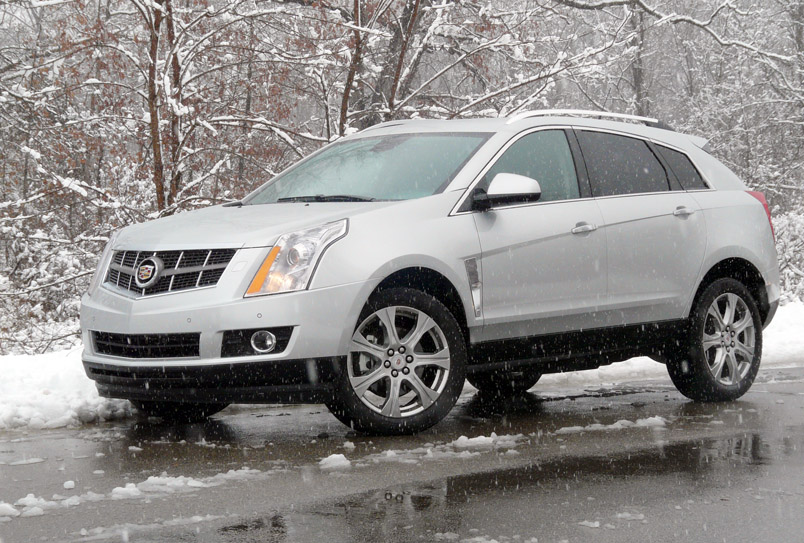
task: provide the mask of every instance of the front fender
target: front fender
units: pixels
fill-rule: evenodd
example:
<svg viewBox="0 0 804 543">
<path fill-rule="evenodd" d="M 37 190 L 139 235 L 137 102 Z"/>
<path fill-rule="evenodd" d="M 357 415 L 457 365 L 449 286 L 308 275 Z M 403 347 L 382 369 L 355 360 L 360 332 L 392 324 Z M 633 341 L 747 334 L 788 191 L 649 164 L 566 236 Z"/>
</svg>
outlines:
<svg viewBox="0 0 804 543">
<path fill-rule="evenodd" d="M 328 248 L 321 259 L 310 288 L 320 288 L 365 281 L 367 288 L 360 292 L 361 299 L 354 302 L 361 308 L 378 284 L 392 273 L 408 268 L 428 268 L 444 276 L 456 289 L 461 299 L 469 328 L 483 324 L 474 314 L 464 260 L 480 256 L 480 246 L 474 221 L 470 214 L 448 216 L 460 195 L 459 191 L 404 202 L 350 218 L 348 235 Z M 355 323 L 349 323 L 345 327 L 350 332 L 344 336 L 347 343 Z"/>
</svg>

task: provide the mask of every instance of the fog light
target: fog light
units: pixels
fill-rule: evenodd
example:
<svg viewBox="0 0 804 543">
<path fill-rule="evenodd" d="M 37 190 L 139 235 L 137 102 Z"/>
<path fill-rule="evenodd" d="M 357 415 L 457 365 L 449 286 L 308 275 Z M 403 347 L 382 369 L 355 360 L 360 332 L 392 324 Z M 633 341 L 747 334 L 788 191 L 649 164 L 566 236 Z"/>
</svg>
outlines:
<svg viewBox="0 0 804 543">
<path fill-rule="evenodd" d="M 268 330 L 259 330 L 252 335 L 250 342 L 253 349 L 259 353 L 269 353 L 273 351 L 276 346 L 276 336 Z"/>
</svg>

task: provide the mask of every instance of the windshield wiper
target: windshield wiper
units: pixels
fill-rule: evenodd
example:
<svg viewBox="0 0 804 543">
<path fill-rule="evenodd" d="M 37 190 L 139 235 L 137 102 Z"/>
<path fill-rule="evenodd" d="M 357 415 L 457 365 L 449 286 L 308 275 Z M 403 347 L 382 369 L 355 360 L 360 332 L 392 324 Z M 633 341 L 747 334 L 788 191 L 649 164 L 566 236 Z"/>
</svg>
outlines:
<svg viewBox="0 0 804 543">
<path fill-rule="evenodd" d="M 350 195 L 309 195 L 305 196 L 297 196 L 280 198 L 276 200 L 277 203 L 294 202 L 371 202 L 376 200 L 373 198 Z"/>
<path fill-rule="evenodd" d="M 242 207 L 244 204 L 241 199 L 240 200 L 234 201 L 228 202 L 223 204 L 222 207 Z"/>
</svg>

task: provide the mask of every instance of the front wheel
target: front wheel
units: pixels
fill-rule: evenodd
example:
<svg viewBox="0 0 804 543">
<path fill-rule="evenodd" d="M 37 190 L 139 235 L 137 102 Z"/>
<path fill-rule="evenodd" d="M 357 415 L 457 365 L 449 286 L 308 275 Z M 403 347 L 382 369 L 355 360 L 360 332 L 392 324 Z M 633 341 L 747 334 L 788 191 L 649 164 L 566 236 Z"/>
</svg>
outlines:
<svg viewBox="0 0 804 543">
<path fill-rule="evenodd" d="M 334 394 L 326 405 L 339 420 L 356 430 L 369 433 L 395 435 L 415 433 L 429 428 L 444 418 L 457 401 L 464 382 L 467 353 L 464 337 L 455 317 L 439 300 L 423 292 L 407 288 L 394 288 L 378 292 L 369 299 L 360 316 L 352 338 L 350 350 L 335 384 Z"/>
<path fill-rule="evenodd" d="M 131 402 L 138 411 L 148 416 L 159 417 L 168 422 L 195 422 L 203 420 L 216 413 L 224 409 L 229 404 L 221 403 L 187 403 L 160 401 L 141 401 L 131 400 Z"/>
<path fill-rule="evenodd" d="M 762 323 L 759 311 L 749 291 L 738 281 L 731 279 L 719 279 L 710 284 L 701 294 L 692 309 L 686 337 L 682 338 L 682 351 L 676 354 L 668 353 L 667 368 L 672 381 L 679 391 L 687 397 L 696 401 L 730 401 L 739 398 L 749 390 L 757 374 L 760 364 L 762 345 Z"/>
</svg>

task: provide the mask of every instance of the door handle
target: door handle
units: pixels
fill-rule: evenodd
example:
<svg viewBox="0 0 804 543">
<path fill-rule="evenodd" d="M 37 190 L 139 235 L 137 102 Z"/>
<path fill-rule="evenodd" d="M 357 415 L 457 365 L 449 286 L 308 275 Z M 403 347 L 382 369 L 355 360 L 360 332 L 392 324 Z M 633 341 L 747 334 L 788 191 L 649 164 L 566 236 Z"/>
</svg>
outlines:
<svg viewBox="0 0 804 543">
<path fill-rule="evenodd" d="M 575 227 L 571 229 L 571 234 L 578 234 L 591 232 L 597 230 L 597 225 L 584 222 L 578 222 Z"/>
<path fill-rule="evenodd" d="M 678 206 L 673 213 L 674 216 L 681 217 L 685 217 L 691 215 L 695 212 L 695 210 L 687 207 L 685 206 Z"/>
</svg>

